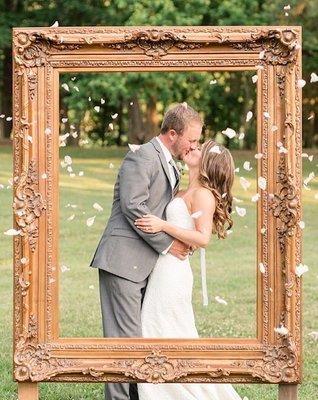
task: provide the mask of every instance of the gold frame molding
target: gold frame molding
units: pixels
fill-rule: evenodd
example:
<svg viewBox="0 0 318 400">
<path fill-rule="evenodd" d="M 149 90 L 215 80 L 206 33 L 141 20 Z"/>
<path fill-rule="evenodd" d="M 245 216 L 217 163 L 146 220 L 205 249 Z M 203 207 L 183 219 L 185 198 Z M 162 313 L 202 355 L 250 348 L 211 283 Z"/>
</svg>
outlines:
<svg viewBox="0 0 318 400">
<path fill-rule="evenodd" d="M 115 382 L 123 381 L 174 382 L 266 383 L 297 384 L 301 382 L 301 279 L 295 273 L 295 268 L 301 261 L 302 234 L 298 223 L 301 219 L 301 91 L 297 83 L 301 76 L 301 28 L 297 26 L 175 27 L 144 26 L 140 27 L 91 27 L 13 28 L 14 197 L 13 201 L 14 227 L 21 233 L 14 237 L 14 379 L 20 383 L 21 394 L 25 389 L 22 384 L 42 381 Z M 258 174 L 267 180 L 266 190 L 258 189 L 261 197 L 257 204 L 257 265 L 261 262 L 266 266 L 263 275 L 257 267 L 257 338 L 143 339 L 59 338 L 58 293 L 58 252 L 59 92 L 59 72 L 156 71 L 220 70 L 254 70 L 257 75 L 257 151 L 264 154 L 258 161 Z M 281 324 L 288 329 L 287 335 L 278 334 L 273 329 Z M 278 151 L 277 144 L 280 141 L 288 153 Z M 47 173 L 47 179 L 39 179 L 43 173 Z M 272 129 L 274 124 L 278 127 L 274 135 Z M 263 116 L 268 111 L 270 118 Z"/>
</svg>

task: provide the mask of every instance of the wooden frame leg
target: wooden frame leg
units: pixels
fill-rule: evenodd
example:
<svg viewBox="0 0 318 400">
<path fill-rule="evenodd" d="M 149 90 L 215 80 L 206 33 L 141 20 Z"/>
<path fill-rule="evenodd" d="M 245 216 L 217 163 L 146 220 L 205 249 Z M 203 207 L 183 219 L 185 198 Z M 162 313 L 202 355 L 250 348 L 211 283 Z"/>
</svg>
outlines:
<svg viewBox="0 0 318 400">
<path fill-rule="evenodd" d="M 39 400 L 39 398 L 38 383 L 30 382 L 19 382 L 18 385 L 18 400 Z"/>
<path fill-rule="evenodd" d="M 298 394 L 297 396 L 298 386 L 297 384 L 279 384 L 278 400 L 297 400 Z"/>
</svg>

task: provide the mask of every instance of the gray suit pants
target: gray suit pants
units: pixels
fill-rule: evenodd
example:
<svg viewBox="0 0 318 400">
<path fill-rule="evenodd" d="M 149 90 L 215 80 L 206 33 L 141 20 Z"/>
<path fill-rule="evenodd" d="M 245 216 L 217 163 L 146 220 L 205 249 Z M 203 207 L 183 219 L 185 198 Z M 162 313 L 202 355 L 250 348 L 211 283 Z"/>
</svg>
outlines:
<svg viewBox="0 0 318 400">
<path fill-rule="evenodd" d="M 99 285 L 104 337 L 142 337 L 141 326 L 141 307 L 148 279 L 136 283 L 110 273 L 99 268 Z M 137 384 L 121 383 L 109 383 L 105 385 L 105 400 L 138 400 Z"/>
</svg>

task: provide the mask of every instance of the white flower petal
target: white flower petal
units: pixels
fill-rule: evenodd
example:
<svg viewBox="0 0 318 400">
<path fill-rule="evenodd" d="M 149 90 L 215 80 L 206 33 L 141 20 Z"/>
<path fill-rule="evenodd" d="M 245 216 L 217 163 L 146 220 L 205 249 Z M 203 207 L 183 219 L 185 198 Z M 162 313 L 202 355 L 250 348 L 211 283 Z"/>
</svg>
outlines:
<svg viewBox="0 0 318 400">
<path fill-rule="evenodd" d="M 265 267 L 263 263 L 259 263 L 259 269 L 262 274 L 266 273 L 265 272 Z"/>
<path fill-rule="evenodd" d="M 61 265 L 61 267 L 60 268 L 62 273 L 67 272 L 65 271 L 70 271 L 70 268 L 65 265 Z"/>
<path fill-rule="evenodd" d="M 263 190 L 267 189 L 266 188 L 266 179 L 264 177 L 260 176 L 258 179 L 258 186 Z"/>
<path fill-rule="evenodd" d="M 250 187 L 251 183 L 252 182 L 250 182 L 246 179 L 244 177 L 240 177 L 240 181 L 239 179 L 241 185 L 244 190 L 246 190 Z"/>
<path fill-rule="evenodd" d="M 54 28 L 59 26 L 59 22 L 57 21 L 56 21 L 50 26 Z"/>
<path fill-rule="evenodd" d="M 134 152 L 138 150 L 139 150 L 140 146 L 141 145 L 132 144 L 128 144 L 129 147 L 132 152 Z"/>
<path fill-rule="evenodd" d="M 303 265 L 301 262 L 298 266 L 296 266 L 295 274 L 299 277 L 303 275 L 306 271 L 307 273 L 309 269 L 307 265 Z"/>
<path fill-rule="evenodd" d="M 314 172 L 310 172 L 309 176 L 305 179 L 304 180 L 304 184 L 307 185 L 315 176 Z"/>
<path fill-rule="evenodd" d="M 100 212 L 103 211 L 103 207 L 98 204 L 99 203 L 94 203 L 93 206 L 93 208 Z"/>
<path fill-rule="evenodd" d="M 111 114 L 111 118 L 114 119 L 116 119 L 118 117 L 118 113 L 114 113 L 116 114 Z"/>
<path fill-rule="evenodd" d="M 94 106 L 94 110 L 97 112 L 101 111 L 100 110 L 100 106 Z"/>
<path fill-rule="evenodd" d="M 72 164 L 72 160 L 71 156 L 67 155 L 64 157 L 64 162 L 66 165 L 70 165 Z"/>
<path fill-rule="evenodd" d="M 245 135 L 245 134 L 246 133 L 243 132 L 239 133 L 238 139 L 240 140 L 244 139 Z"/>
<path fill-rule="evenodd" d="M 223 130 L 222 133 L 231 139 L 232 138 L 236 136 L 236 134 L 235 130 L 232 130 L 234 129 L 228 127 L 228 128 L 225 129 L 227 130 Z"/>
<path fill-rule="evenodd" d="M 219 303 L 222 304 L 227 305 L 227 304 L 226 300 L 225 300 L 219 296 L 215 296 L 215 300 Z"/>
<path fill-rule="evenodd" d="M 258 75 L 256 74 L 252 76 L 252 82 L 255 83 L 256 83 L 258 79 Z"/>
<path fill-rule="evenodd" d="M 71 216 L 66 219 L 69 221 L 70 221 L 74 219 L 75 218 L 75 214 L 72 214 Z"/>
<path fill-rule="evenodd" d="M 12 236 L 19 235 L 21 232 L 21 230 L 17 230 L 12 228 L 4 232 L 5 235 Z"/>
<path fill-rule="evenodd" d="M 246 210 L 245 208 L 241 208 L 236 206 L 235 208 L 237 213 L 240 217 L 244 217 L 246 214 Z"/>
<path fill-rule="evenodd" d="M 217 82 L 217 80 L 210 80 L 209 84 L 212 85 L 216 84 Z"/>
<path fill-rule="evenodd" d="M 86 225 L 89 227 L 93 225 L 95 220 L 95 217 L 97 216 L 93 216 L 93 217 L 88 218 L 86 222 Z"/>
<path fill-rule="evenodd" d="M 260 196 L 260 195 L 258 192 L 256 195 L 252 196 L 251 201 L 253 202 L 257 202 L 259 200 Z"/>
<path fill-rule="evenodd" d="M 109 125 L 108 125 L 111 130 L 113 130 L 113 123 L 109 123 Z"/>
<path fill-rule="evenodd" d="M 220 154 L 221 152 L 221 151 L 218 145 L 214 145 L 210 150 L 209 152 L 214 153 Z"/>
<path fill-rule="evenodd" d="M 298 224 L 301 229 L 304 229 L 305 227 L 305 222 L 304 221 L 300 221 Z"/>
<path fill-rule="evenodd" d="M 257 155 L 256 153 L 254 157 L 257 159 L 259 159 L 263 157 L 263 153 L 257 153 Z"/>
<path fill-rule="evenodd" d="M 251 171 L 252 169 L 252 167 L 250 165 L 250 161 L 245 161 L 243 165 L 243 168 L 248 171 Z"/>
<path fill-rule="evenodd" d="M 195 212 L 192 214 L 191 215 L 192 218 L 196 219 L 202 215 L 202 211 L 199 211 Z"/>
<path fill-rule="evenodd" d="M 246 116 L 246 122 L 249 122 L 253 116 L 253 112 L 252 111 L 248 111 L 247 115 Z"/>
<path fill-rule="evenodd" d="M 269 119 L 270 118 L 270 114 L 268 112 L 264 112 L 263 114 L 265 118 Z"/>
<path fill-rule="evenodd" d="M 306 85 L 306 81 L 303 79 L 299 79 L 297 82 L 297 86 L 300 88 L 302 88 Z"/>
<path fill-rule="evenodd" d="M 62 88 L 68 92 L 69 92 L 69 87 L 67 83 L 63 83 L 61 86 Z"/>
<path fill-rule="evenodd" d="M 289 332 L 287 328 L 282 325 L 279 326 L 281 327 L 275 328 L 274 327 L 274 331 L 284 336 L 288 334 L 288 332 Z"/>
<path fill-rule="evenodd" d="M 310 83 L 313 83 L 318 82 L 318 75 L 314 72 L 312 72 L 311 75 L 310 79 Z"/>
<path fill-rule="evenodd" d="M 318 331 L 313 331 L 308 334 L 308 335 L 312 337 L 314 340 L 318 340 Z"/>
</svg>

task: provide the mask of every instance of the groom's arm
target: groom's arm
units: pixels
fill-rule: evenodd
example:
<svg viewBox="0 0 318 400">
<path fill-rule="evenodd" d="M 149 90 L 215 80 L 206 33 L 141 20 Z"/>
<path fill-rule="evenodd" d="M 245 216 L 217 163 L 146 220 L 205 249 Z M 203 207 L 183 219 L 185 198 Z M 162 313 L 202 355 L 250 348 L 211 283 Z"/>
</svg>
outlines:
<svg viewBox="0 0 318 400">
<path fill-rule="evenodd" d="M 152 173 L 153 163 L 153 158 L 151 158 L 141 150 L 137 150 L 136 152 L 129 152 L 126 156 L 119 172 L 120 180 L 120 186 L 119 184 L 121 210 L 129 223 L 132 229 L 156 251 L 160 253 L 167 251 L 174 240 L 171 236 L 163 232 L 159 232 L 154 234 L 143 232 L 135 226 L 134 221 L 138 218 L 140 218 L 144 215 L 152 213 L 147 204 L 149 197 L 150 182 Z"/>
</svg>

